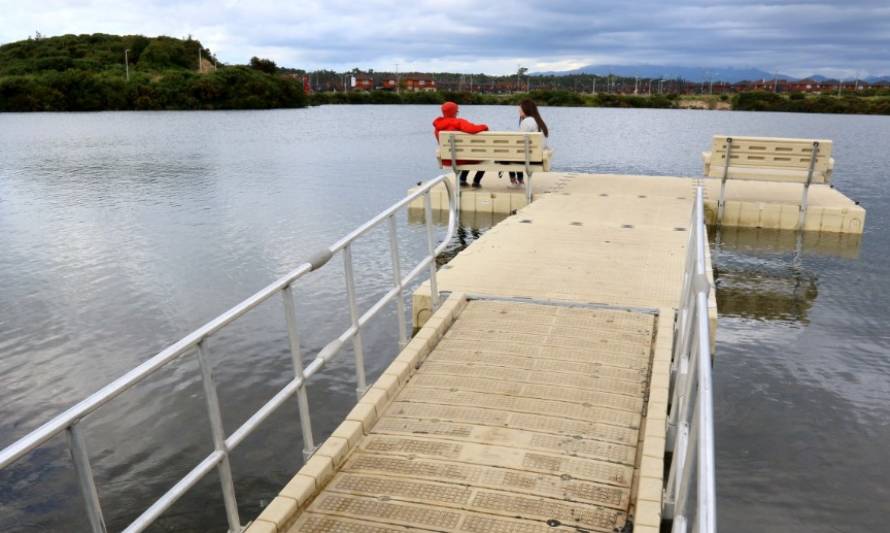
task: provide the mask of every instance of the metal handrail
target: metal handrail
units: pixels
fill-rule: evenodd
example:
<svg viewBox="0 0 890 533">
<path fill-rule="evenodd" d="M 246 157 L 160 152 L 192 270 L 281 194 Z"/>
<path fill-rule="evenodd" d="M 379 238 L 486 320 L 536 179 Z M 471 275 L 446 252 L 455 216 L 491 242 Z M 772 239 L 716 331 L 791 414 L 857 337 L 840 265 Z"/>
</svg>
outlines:
<svg viewBox="0 0 890 533">
<path fill-rule="evenodd" d="M 680 305 L 674 330 L 675 341 L 671 377 L 671 402 L 667 425 L 667 449 L 672 452 L 669 474 L 663 500 L 663 518 L 673 521 L 672 532 L 694 531 L 704 533 L 716 533 L 716 505 L 711 337 L 711 331 L 708 313 L 708 303 L 711 287 L 707 274 L 706 248 L 708 243 L 705 225 L 702 186 L 697 186 L 687 251 L 687 259 Z"/>
<path fill-rule="evenodd" d="M 293 396 L 297 396 L 305 459 L 315 451 L 306 387 L 308 380 L 339 352 L 346 342 L 353 341 L 356 363 L 357 397 L 361 397 L 367 389 L 361 333 L 362 327 L 394 298 L 397 302 L 400 347 L 408 342 L 403 290 L 425 269 L 429 269 L 433 311 L 438 306 L 439 296 L 436 280 L 436 256 L 444 251 L 454 234 L 457 223 L 456 193 L 445 174 L 429 181 L 401 200 L 285 275 L 194 331 L 0 451 L 0 470 L 11 465 L 58 434 L 65 432 L 93 532 L 106 532 L 106 527 L 80 425 L 83 418 L 170 363 L 189 353 L 196 353 L 201 372 L 214 446 L 214 450 L 128 526 L 124 532 L 142 532 L 210 471 L 218 469 L 229 528 L 232 533 L 243 530 L 238 513 L 229 459 L 230 453 L 267 418 Z M 212 367 L 208 361 L 206 339 L 280 292 L 283 298 L 291 354 L 295 377 L 226 438 Z M 304 368 L 297 331 L 297 317 L 292 290 L 292 284 L 307 274 L 327 264 L 334 255 L 342 251 L 351 324 L 348 329 L 321 349 L 311 363 Z M 392 288 L 359 317 L 357 306 L 351 249 L 353 242 L 385 221 L 388 226 L 393 275 Z M 406 276 L 401 277 L 395 215 L 421 195 L 424 199 L 427 254 Z M 433 188 L 441 183 L 445 186 L 449 201 L 449 216 L 446 235 L 440 244 L 435 244 L 430 194 Z"/>
</svg>

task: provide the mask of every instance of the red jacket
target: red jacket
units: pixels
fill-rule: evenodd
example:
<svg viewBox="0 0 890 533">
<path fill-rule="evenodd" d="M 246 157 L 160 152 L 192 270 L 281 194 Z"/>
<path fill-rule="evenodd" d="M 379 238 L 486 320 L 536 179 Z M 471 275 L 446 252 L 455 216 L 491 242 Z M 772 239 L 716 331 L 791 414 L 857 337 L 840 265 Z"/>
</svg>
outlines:
<svg viewBox="0 0 890 533">
<path fill-rule="evenodd" d="M 440 131 L 458 131 L 473 134 L 489 130 L 486 124 L 475 124 L 462 118 L 457 118 L 458 106 L 452 102 L 445 102 L 442 106 L 442 110 L 443 116 L 436 118 L 433 122 L 435 136 L 438 142 Z M 477 161 L 464 161 L 458 160 L 457 165 L 468 164 L 473 164 Z M 451 166 L 451 161 L 446 159 L 442 161 L 442 166 Z"/>
</svg>

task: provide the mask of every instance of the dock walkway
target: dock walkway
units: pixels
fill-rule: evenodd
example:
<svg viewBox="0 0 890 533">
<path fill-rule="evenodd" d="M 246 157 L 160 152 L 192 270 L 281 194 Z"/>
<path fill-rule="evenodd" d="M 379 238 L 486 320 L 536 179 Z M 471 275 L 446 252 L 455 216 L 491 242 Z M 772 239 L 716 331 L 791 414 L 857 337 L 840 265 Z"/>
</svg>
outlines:
<svg viewBox="0 0 890 533">
<path fill-rule="evenodd" d="M 651 314 L 494 301 L 470 301 L 407 384 L 393 400 L 320 495 L 305 510 L 291 530 L 311 532 L 352 531 L 398 531 L 400 526 L 438 531 L 492 532 L 497 531 L 548 531 L 559 525 L 611 532 L 626 525 L 641 417 L 647 387 L 655 318 Z"/>
<path fill-rule="evenodd" d="M 655 533 L 660 528 L 664 474 L 665 436 L 674 316 L 681 294 L 695 182 L 687 178 L 579 175 L 559 175 L 554 188 L 490 230 L 438 272 L 438 289 L 452 296 L 431 316 L 428 284 L 414 293 L 414 320 L 420 331 L 340 426 L 250 528 L 250 532 L 285 531 L 388 533 L 408 529 L 489 533 L 561 530 L 618 531 L 633 522 L 634 532 Z"/>
</svg>

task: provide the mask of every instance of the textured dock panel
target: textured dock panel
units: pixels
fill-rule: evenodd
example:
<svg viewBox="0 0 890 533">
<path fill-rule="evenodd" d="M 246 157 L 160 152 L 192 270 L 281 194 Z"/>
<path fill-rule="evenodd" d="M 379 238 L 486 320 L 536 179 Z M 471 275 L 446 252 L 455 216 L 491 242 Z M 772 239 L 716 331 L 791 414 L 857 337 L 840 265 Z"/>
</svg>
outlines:
<svg viewBox="0 0 890 533">
<path fill-rule="evenodd" d="M 290 531 L 384 533 L 417 530 L 489 533 L 572 531 L 614 531 L 625 526 L 630 505 L 655 326 L 655 315 L 608 309 L 497 301 L 472 300 L 362 439 L 323 490 L 302 513 Z"/>
</svg>

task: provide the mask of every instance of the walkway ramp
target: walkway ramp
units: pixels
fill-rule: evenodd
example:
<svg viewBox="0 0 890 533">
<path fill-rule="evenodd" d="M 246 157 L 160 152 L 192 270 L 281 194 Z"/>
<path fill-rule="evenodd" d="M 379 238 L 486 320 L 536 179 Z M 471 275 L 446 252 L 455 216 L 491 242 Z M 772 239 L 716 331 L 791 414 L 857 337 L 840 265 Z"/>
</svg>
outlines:
<svg viewBox="0 0 890 533">
<path fill-rule="evenodd" d="M 655 314 L 616 309 L 489 300 L 468 301 L 412 377 L 396 392 L 366 436 L 361 437 L 332 479 L 299 516 L 290 531 L 380 533 L 413 529 L 486 533 L 566 530 L 616 531 L 624 526 L 629 508 L 655 333 Z"/>
</svg>

